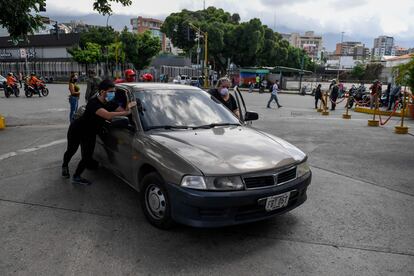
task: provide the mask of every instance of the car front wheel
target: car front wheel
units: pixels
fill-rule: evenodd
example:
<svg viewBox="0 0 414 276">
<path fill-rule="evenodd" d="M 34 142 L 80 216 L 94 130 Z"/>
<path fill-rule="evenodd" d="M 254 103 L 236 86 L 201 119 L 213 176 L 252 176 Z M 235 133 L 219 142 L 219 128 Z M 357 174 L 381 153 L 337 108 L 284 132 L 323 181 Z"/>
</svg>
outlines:
<svg viewBox="0 0 414 276">
<path fill-rule="evenodd" d="M 164 182 L 160 176 L 156 173 L 150 173 L 143 178 L 142 183 L 143 183 L 141 193 L 141 206 L 146 217 L 151 224 L 158 228 L 165 229 L 170 229 L 174 224 L 174 223 L 171 217 L 171 204 L 169 199 L 167 190 L 165 189 Z"/>
</svg>

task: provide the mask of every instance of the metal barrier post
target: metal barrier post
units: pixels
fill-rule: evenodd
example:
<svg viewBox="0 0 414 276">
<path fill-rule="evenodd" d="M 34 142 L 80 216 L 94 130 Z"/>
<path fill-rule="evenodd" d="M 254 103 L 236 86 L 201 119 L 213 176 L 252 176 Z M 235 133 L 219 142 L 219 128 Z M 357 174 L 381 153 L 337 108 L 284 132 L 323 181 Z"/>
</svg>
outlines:
<svg viewBox="0 0 414 276">
<path fill-rule="evenodd" d="M 342 115 L 343 119 L 351 119 L 351 115 L 349 113 L 349 108 L 350 94 L 348 94 L 346 105 L 346 113 Z"/>
<path fill-rule="evenodd" d="M 376 115 L 378 111 L 378 100 L 377 93 L 376 93 L 374 98 L 375 102 L 375 107 L 374 111 L 373 118 L 372 120 L 368 120 L 368 126 L 377 127 L 379 126 L 379 122 L 380 121 L 376 120 Z"/>
<path fill-rule="evenodd" d="M 404 126 L 404 121 L 406 105 L 406 97 L 407 99 L 406 91 L 406 87 L 405 85 L 403 96 L 403 105 L 401 117 L 401 125 L 399 126 L 395 126 L 395 133 L 400 134 L 407 134 L 408 132 L 408 127 L 406 126 Z"/>
<path fill-rule="evenodd" d="M 326 91 L 325 94 L 325 100 L 324 109 L 321 114 L 325 116 L 329 115 L 328 106 L 328 91 Z"/>
<path fill-rule="evenodd" d="M 0 130 L 4 129 L 6 127 L 5 118 L 4 117 L 0 115 Z"/>
</svg>

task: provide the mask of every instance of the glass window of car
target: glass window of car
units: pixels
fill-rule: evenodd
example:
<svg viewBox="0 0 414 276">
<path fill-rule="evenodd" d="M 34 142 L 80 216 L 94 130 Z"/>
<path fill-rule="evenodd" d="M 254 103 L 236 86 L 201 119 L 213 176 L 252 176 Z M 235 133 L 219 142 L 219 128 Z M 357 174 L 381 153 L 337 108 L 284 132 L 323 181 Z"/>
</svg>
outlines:
<svg viewBox="0 0 414 276">
<path fill-rule="evenodd" d="M 235 117 L 233 113 L 207 93 L 197 89 L 192 89 L 184 90 L 177 89 L 173 90 L 157 90 L 135 91 L 134 95 L 137 101 L 139 109 L 140 119 L 144 129 L 146 130 L 160 126 L 185 127 L 195 127 L 204 126 L 212 124 L 240 124 L 239 120 Z"/>
</svg>

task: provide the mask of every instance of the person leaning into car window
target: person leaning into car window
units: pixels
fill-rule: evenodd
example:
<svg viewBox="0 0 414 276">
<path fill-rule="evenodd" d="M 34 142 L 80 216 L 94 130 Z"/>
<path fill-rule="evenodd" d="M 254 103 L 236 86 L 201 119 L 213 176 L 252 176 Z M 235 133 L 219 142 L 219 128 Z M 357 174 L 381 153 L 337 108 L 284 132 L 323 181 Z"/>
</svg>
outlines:
<svg viewBox="0 0 414 276">
<path fill-rule="evenodd" d="M 82 116 L 71 123 L 67 135 L 67 149 L 64 155 L 62 167 L 62 176 L 66 178 L 70 177 L 68 166 L 70 160 L 76 152 L 79 146 L 81 146 L 81 159 L 73 176 L 72 181 L 73 184 L 91 185 L 90 181 L 81 177 L 82 172 L 87 168 L 90 168 L 98 166 L 92 158 L 95 146 L 96 136 L 99 130 L 104 124 L 106 120 L 110 121 L 114 116 L 128 116 L 131 112 L 130 108 L 131 108 L 137 104 L 134 102 L 129 102 L 125 108 L 121 107 L 114 101 L 115 95 L 115 85 L 111 80 L 105 79 L 99 85 L 99 95 L 89 100 Z"/>
<path fill-rule="evenodd" d="M 228 78 L 224 77 L 218 80 L 216 88 L 214 89 L 209 90 L 209 93 L 224 105 L 231 111 L 239 118 L 240 118 L 240 114 L 235 98 L 229 93 L 230 81 Z"/>
</svg>

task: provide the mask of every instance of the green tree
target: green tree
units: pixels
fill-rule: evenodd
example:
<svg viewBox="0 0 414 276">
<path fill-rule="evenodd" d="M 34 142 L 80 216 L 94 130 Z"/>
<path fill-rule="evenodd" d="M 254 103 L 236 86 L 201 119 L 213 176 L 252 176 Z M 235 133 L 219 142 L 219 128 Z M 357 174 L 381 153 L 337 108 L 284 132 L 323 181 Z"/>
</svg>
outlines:
<svg viewBox="0 0 414 276">
<path fill-rule="evenodd" d="M 358 79 L 360 81 L 362 80 L 365 74 L 365 68 L 362 64 L 358 64 L 352 69 L 351 74 L 352 77 Z"/>
<path fill-rule="evenodd" d="M 196 51 L 196 44 L 193 31 L 188 27 L 192 24 L 200 28 L 209 35 L 208 44 L 209 63 L 217 70 L 224 71 L 227 64 L 227 59 L 240 66 L 246 67 L 255 66 L 274 66 L 279 65 L 300 68 L 303 55 L 304 57 L 304 69 L 313 70 L 314 64 L 306 53 L 289 45 L 288 41 L 282 39 L 282 36 L 261 23 L 259 19 L 253 19 L 247 22 L 240 23 L 240 16 L 237 14 L 231 14 L 221 9 L 210 7 L 208 9 L 199 11 L 189 11 L 184 9 L 180 12 L 170 14 L 166 19 L 161 29 L 172 41 L 174 45 L 184 50 L 190 57 L 194 58 Z"/>
<path fill-rule="evenodd" d="M 95 43 L 99 45 L 103 48 L 113 43 L 115 40 L 118 34 L 112 27 L 103 27 L 97 26 L 99 27 L 92 27 L 90 28 L 86 31 L 80 33 L 80 41 L 79 45 L 82 49 L 83 48 L 87 45 L 85 44 L 89 42 Z"/>
<path fill-rule="evenodd" d="M 0 19 L 0 25 L 6 28 L 10 34 L 11 38 L 17 41 L 20 38 L 26 37 L 28 34 L 32 34 L 43 26 L 42 16 L 39 13 L 42 7 L 46 7 L 46 0 L 1 0 Z M 115 2 L 127 6 L 132 4 L 132 0 L 95 0 L 93 4 L 93 9 L 104 15 L 112 14 L 111 4 Z"/>
<path fill-rule="evenodd" d="M 368 63 L 366 67 L 364 77 L 365 80 L 373 80 L 378 79 L 382 71 L 383 67 L 383 65 L 379 63 Z"/>
<path fill-rule="evenodd" d="M 133 64 L 136 69 L 140 70 L 149 65 L 153 57 L 159 53 L 161 49 L 160 41 L 158 37 L 153 37 L 149 31 L 143 33 L 137 34 L 130 33 L 125 29 L 120 35 L 120 40 L 122 43 L 122 49 L 125 54 L 125 59 Z"/>
<path fill-rule="evenodd" d="M 102 54 L 100 45 L 99 45 L 95 43 L 87 42 L 85 48 L 83 49 L 78 46 L 77 46 L 73 48 L 67 49 L 68 53 L 72 55 L 72 57 L 76 62 L 87 65 L 96 63 L 102 60 Z"/>
<path fill-rule="evenodd" d="M 395 68 L 398 69 L 398 74 L 396 80 L 400 85 L 407 85 L 414 94 L 414 58 L 413 56 L 409 63 L 404 64 L 400 65 L 399 66 Z"/>
</svg>

